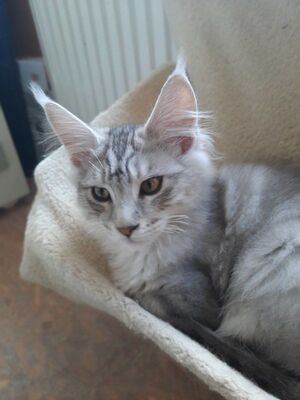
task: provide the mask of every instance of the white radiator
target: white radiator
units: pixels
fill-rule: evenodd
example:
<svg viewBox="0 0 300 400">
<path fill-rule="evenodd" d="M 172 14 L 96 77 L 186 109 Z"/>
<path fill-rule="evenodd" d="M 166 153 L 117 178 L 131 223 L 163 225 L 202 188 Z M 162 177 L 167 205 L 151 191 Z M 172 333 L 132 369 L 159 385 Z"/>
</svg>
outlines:
<svg viewBox="0 0 300 400">
<path fill-rule="evenodd" d="M 175 60 L 176 56 L 176 49 L 171 37 L 162 6 L 162 0 L 30 0 L 33 15 L 46 63 L 55 98 L 61 103 L 85 121 L 91 120 L 99 111 L 104 109 L 120 96 L 134 86 L 137 82 L 145 77 L 155 68 L 163 63 Z"/>
</svg>

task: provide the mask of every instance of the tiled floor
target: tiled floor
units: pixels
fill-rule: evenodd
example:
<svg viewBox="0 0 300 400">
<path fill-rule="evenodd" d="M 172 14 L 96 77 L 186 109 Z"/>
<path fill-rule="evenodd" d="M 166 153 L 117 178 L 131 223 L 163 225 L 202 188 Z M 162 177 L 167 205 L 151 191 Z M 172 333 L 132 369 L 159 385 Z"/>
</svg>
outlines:
<svg viewBox="0 0 300 400">
<path fill-rule="evenodd" d="M 117 322 L 109 317 L 89 308 L 73 304 L 56 294 L 45 289 L 21 281 L 18 274 L 18 266 L 21 258 L 23 234 L 27 214 L 30 206 L 29 202 L 23 202 L 10 211 L 0 212 L 0 400 L 165 400 L 221 400 L 218 396 L 211 393 L 190 374 L 181 368 L 149 342 L 135 336 Z"/>
</svg>

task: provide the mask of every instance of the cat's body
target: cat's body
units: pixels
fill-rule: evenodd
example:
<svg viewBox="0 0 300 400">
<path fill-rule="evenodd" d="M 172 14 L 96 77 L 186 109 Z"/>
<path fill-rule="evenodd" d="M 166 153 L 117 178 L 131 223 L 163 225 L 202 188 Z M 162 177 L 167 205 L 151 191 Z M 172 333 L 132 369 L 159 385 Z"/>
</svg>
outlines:
<svg viewBox="0 0 300 400">
<path fill-rule="evenodd" d="M 78 170 L 77 182 L 80 206 L 86 212 L 88 229 L 95 234 L 108 257 L 113 281 L 122 291 L 136 300 L 144 307 L 210 347 L 220 356 L 273 393 L 288 399 L 298 399 L 300 395 L 299 382 L 283 374 L 276 368 L 257 358 L 237 343 L 242 342 L 257 350 L 266 359 L 300 377 L 300 267 L 299 253 L 300 237 L 300 174 L 292 170 L 250 165 L 241 166 L 235 165 L 215 169 L 210 157 L 209 142 L 205 133 L 199 126 L 196 97 L 183 69 L 178 66 L 164 86 L 152 113 L 146 125 L 126 125 L 112 129 L 98 129 L 89 127 L 60 106 L 38 92 L 37 97 L 44 107 L 50 123 L 69 152 L 71 160 Z"/>
<path fill-rule="evenodd" d="M 270 359 L 296 372 L 300 377 L 300 172 L 287 169 L 271 168 L 263 166 L 233 166 L 220 169 L 220 181 L 224 188 L 224 204 L 226 224 L 224 236 L 220 243 L 219 254 L 216 258 L 214 271 L 218 270 L 216 287 L 221 280 L 221 290 L 224 294 L 223 316 L 219 332 L 222 336 L 237 337 L 242 341 L 259 347 Z"/>
<path fill-rule="evenodd" d="M 300 245 L 300 172 L 292 169 L 253 165 L 238 165 L 224 166 L 217 170 L 212 168 L 203 188 L 197 182 L 204 183 L 201 174 L 202 160 L 195 157 L 192 162 L 199 175 L 193 170 L 192 176 L 188 177 L 188 186 L 194 189 L 190 208 L 185 203 L 185 214 L 188 222 L 180 225 L 182 230 L 166 232 L 156 240 L 128 247 L 127 240 L 108 230 L 100 239 L 109 257 L 113 279 L 118 287 L 150 311 L 167 321 L 170 316 L 188 316 L 214 329 L 221 322 L 218 331 L 221 336 L 235 337 L 246 343 L 259 347 L 268 358 L 300 375 L 300 263 L 298 250 Z M 103 166 L 113 164 L 108 155 L 102 156 Z M 118 168 L 121 172 L 119 164 L 112 172 L 118 180 Z M 187 192 L 183 198 L 188 202 Z M 193 168 L 185 164 L 183 168 Z"/>
</svg>

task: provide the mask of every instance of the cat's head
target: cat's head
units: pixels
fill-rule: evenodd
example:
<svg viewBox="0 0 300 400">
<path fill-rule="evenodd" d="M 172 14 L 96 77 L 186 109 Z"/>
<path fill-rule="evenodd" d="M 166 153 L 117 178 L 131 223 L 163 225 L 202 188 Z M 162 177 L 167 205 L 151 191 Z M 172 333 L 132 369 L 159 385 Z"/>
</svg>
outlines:
<svg viewBox="0 0 300 400">
<path fill-rule="evenodd" d="M 171 233 L 183 232 L 190 222 L 191 212 L 198 204 L 201 208 L 201 198 L 206 199 L 213 171 L 207 151 L 207 136 L 200 126 L 196 96 L 182 65 L 177 65 L 175 70 L 165 83 L 150 116 L 144 125 L 124 125 L 113 128 L 99 129 L 87 125 L 64 108 L 45 96 L 42 92 L 35 90 L 36 98 L 44 108 L 50 124 L 67 151 L 71 161 L 79 173 L 77 181 L 80 206 L 86 211 L 87 220 L 93 227 L 103 225 L 110 231 L 111 237 L 131 245 L 135 243 L 152 243 Z"/>
</svg>

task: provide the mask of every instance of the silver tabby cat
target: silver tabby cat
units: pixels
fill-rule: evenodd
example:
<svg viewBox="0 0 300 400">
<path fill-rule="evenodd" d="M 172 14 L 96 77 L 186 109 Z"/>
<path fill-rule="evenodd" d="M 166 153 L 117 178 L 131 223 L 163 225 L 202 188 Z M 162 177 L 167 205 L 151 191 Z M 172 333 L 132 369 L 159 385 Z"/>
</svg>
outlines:
<svg viewBox="0 0 300 400">
<path fill-rule="evenodd" d="M 104 129 L 87 125 L 35 88 L 35 96 L 43 107 L 54 131 L 67 150 L 76 170 L 79 203 L 86 215 L 86 224 L 97 238 L 108 257 L 114 283 L 123 291 L 156 315 L 168 321 L 214 351 L 221 357 L 266 389 L 286 399 L 300 398 L 299 380 L 300 369 L 300 177 L 297 171 L 254 165 L 231 165 L 216 169 L 210 156 L 211 142 L 200 122 L 205 115 L 199 113 L 195 94 L 186 74 L 184 64 L 180 62 L 163 87 L 148 121 L 143 125 L 127 125 Z"/>
</svg>

